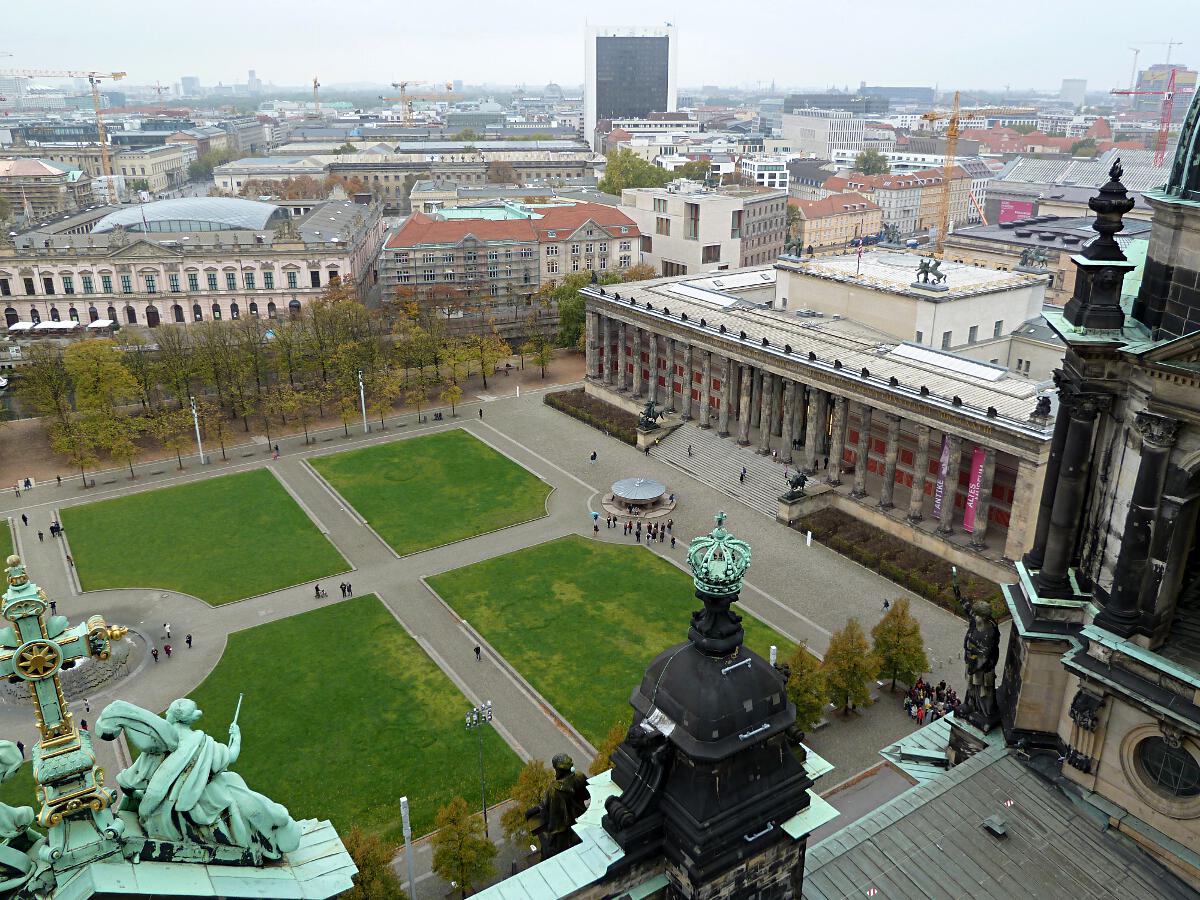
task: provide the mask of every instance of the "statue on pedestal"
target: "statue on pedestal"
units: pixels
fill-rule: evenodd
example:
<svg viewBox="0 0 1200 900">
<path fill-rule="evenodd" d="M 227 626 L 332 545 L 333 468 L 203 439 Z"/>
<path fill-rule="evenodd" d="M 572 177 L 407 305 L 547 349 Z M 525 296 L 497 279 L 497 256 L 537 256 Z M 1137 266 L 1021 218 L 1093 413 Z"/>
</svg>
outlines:
<svg viewBox="0 0 1200 900">
<path fill-rule="evenodd" d="M 193 700 L 177 698 L 168 708 L 165 719 L 125 701 L 113 701 L 96 721 L 96 732 L 102 739 L 113 740 L 122 732 L 141 751 L 136 761 L 116 777 L 125 795 L 121 808 L 135 811 L 148 839 L 218 845 L 253 850 L 256 857 L 275 859 L 299 846 L 300 828 L 283 806 L 249 789 L 242 777 L 228 769 L 239 757 L 241 744 L 240 731 L 235 719 L 230 726 L 228 746 L 191 727 L 202 715 Z"/>
<path fill-rule="evenodd" d="M 957 567 L 952 568 L 954 596 L 970 622 L 964 640 L 964 658 L 967 688 L 961 704 L 955 714 L 987 733 L 1000 722 L 1001 715 L 996 696 L 995 671 L 999 654 L 1000 633 L 990 604 L 985 601 L 968 601 L 962 596 L 957 577 Z"/>
<path fill-rule="evenodd" d="M 657 421 L 665 416 L 665 411 L 656 409 L 655 405 L 653 400 L 648 400 L 644 409 L 640 415 L 638 427 L 644 430 L 653 430 L 659 428 Z"/>
<path fill-rule="evenodd" d="M 790 500 L 799 498 L 805 496 L 804 488 L 809 477 L 806 473 L 801 470 L 796 470 L 786 473 L 786 479 L 789 485 L 789 489 L 784 496 Z"/>
<path fill-rule="evenodd" d="M 552 759 L 555 781 L 547 788 L 541 804 L 527 811 L 526 817 L 539 821 L 532 831 L 539 837 L 542 858 L 546 859 L 563 851 L 580 842 L 572 827 L 586 809 L 589 798 L 586 776 L 574 770 L 572 758 L 565 754 L 558 754 Z"/>
</svg>

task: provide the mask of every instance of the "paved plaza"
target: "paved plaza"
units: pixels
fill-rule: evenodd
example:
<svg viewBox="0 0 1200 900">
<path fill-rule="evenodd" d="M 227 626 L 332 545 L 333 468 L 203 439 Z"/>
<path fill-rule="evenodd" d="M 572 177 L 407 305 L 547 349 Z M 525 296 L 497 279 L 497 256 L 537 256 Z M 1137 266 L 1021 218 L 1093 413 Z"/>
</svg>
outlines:
<svg viewBox="0 0 1200 900">
<path fill-rule="evenodd" d="M 831 632 L 856 615 L 868 631 L 881 615 L 883 600 L 909 595 L 929 647 L 935 680 L 943 677 L 961 691 L 960 655 L 964 625 L 959 619 L 817 543 L 807 548 L 802 536 L 663 461 L 644 454 L 545 406 L 537 390 L 459 407 L 460 417 L 440 423 L 413 424 L 345 439 L 340 430 L 318 433 L 316 443 L 305 448 L 302 439 L 282 439 L 278 461 L 253 444 L 230 452 L 230 460 L 199 467 L 193 454 L 182 473 L 160 462 L 143 466 L 133 482 L 118 471 L 97 474 L 97 488 L 83 492 L 77 479 L 41 485 L 17 498 L 10 493 L 2 501 L 31 576 L 72 620 L 96 613 L 130 628 L 139 648 L 131 675 L 88 697 L 93 715 L 116 697 L 150 709 L 163 709 L 175 698 L 188 695 L 219 662 L 228 634 L 341 601 L 336 583 L 344 577 L 359 595 L 373 592 L 466 697 L 462 706 L 492 700 L 497 731 L 523 759 L 549 760 L 555 753 L 568 752 L 582 768 L 595 750 L 520 677 L 518 661 L 505 661 L 488 652 L 475 661 L 476 634 L 432 594 L 422 579 L 573 533 L 593 539 L 591 515 L 614 480 L 643 475 L 663 481 L 677 496 L 674 530 L 678 546 L 654 543 L 648 550 L 684 567 L 688 540 L 711 529 L 716 511 L 729 512 L 728 528 L 753 546 L 753 560 L 740 602 L 784 635 L 822 654 Z M 66 558 L 70 543 L 50 537 L 47 526 L 68 506 L 267 466 L 354 569 L 323 583 L 329 597 L 316 600 L 312 582 L 218 607 L 166 590 L 116 589 L 82 593 Z M 548 516 L 400 558 L 320 478 L 308 462 L 313 456 L 461 427 L 536 474 L 554 489 L 546 502 Z M 913 728 L 898 701 L 884 690 L 877 705 L 844 721 L 839 714 L 808 738 L 810 746 L 837 767 L 817 785 L 822 791 L 879 761 L 878 749 Z M 37 738 L 30 707 L 0 700 L 0 725 L 6 738 L 31 744 Z M 153 662 L 145 649 L 163 644 L 162 625 L 170 622 L 175 655 Z M 97 741 L 98 756 L 110 774 L 120 768 L 111 743 Z M 634 543 L 601 521 L 599 540 Z M 137 554 L 139 548 L 114 535 L 113 553 Z M 81 698 L 71 698 L 76 717 L 86 719 Z M 180 546 L 180 554 L 202 554 L 205 548 Z M 680 620 L 678 640 L 686 639 L 687 622 Z M 194 646 L 187 650 L 181 638 L 192 633 Z M 30 525 L 22 528 L 20 514 L 29 515 Z"/>
</svg>

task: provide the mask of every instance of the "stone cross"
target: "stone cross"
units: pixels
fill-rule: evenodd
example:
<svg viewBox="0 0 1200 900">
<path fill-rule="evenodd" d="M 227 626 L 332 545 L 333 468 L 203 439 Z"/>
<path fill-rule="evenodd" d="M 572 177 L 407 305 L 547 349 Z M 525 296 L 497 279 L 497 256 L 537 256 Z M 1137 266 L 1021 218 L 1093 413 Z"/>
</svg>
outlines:
<svg viewBox="0 0 1200 900">
<path fill-rule="evenodd" d="M 7 559 L 7 589 L 3 596 L 0 615 L 11 624 L 0 627 L 0 675 L 28 683 L 41 738 L 32 749 L 33 772 L 42 804 L 37 820 L 39 825 L 51 829 L 73 814 L 90 815 L 100 831 L 110 837 L 120 832 L 120 824 L 108 809 L 116 793 L 103 787 L 103 771 L 97 766 L 90 734 L 77 729 L 61 688 L 60 672 L 83 659 L 108 659 L 113 641 L 121 638 L 128 632 L 124 626 L 109 626 L 99 614 L 72 626 L 66 616 L 46 615 L 49 604 L 45 592 L 29 580 L 19 555 Z"/>
</svg>

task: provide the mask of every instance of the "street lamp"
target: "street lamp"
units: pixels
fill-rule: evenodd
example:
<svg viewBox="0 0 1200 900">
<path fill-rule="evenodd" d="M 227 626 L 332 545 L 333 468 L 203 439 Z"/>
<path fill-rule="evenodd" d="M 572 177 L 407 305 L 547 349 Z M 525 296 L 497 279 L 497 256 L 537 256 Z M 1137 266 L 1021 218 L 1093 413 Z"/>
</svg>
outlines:
<svg viewBox="0 0 1200 900">
<path fill-rule="evenodd" d="M 475 729 L 479 737 L 479 754 L 481 789 L 481 800 L 483 819 L 485 830 L 485 836 L 490 837 L 488 827 L 483 747 L 483 726 L 488 724 L 492 721 L 493 713 L 493 703 L 489 700 L 471 709 L 465 716 L 465 725 L 468 730 Z"/>
<path fill-rule="evenodd" d="M 364 435 L 370 432 L 367 419 L 367 413 L 365 403 L 365 389 L 362 369 L 357 372 L 360 397 L 360 406 L 362 412 Z"/>
<path fill-rule="evenodd" d="M 415 885 L 413 861 L 412 834 L 409 812 L 409 804 L 407 796 L 401 796 L 400 801 L 402 820 L 402 829 L 405 846 L 405 853 L 407 868 L 410 898 L 415 898 Z"/>
<path fill-rule="evenodd" d="M 207 462 L 202 446 L 200 429 L 197 406 L 194 396 L 189 398 L 194 425 L 200 463 L 202 465 L 206 464 Z"/>
</svg>

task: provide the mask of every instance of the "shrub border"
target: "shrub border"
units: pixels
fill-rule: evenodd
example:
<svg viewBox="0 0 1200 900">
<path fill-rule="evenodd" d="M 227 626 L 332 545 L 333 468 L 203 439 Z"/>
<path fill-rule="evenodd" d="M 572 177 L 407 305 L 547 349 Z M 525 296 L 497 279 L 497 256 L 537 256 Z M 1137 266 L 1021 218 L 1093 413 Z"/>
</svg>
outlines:
<svg viewBox="0 0 1200 900">
<path fill-rule="evenodd" d="M 632 446 L 637 445 L 636 424 L 636 416 L 618 407 L 586 394 L 582 387 L 568 390 L 548 393 L 542 398 L 545 404 Z M 611 411 L 611 418 L 603 418 L 575 401 L 586 398 L 593 404 L 597 404 Z"/>
</svg>

